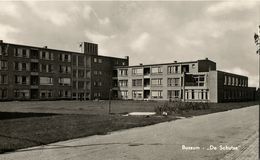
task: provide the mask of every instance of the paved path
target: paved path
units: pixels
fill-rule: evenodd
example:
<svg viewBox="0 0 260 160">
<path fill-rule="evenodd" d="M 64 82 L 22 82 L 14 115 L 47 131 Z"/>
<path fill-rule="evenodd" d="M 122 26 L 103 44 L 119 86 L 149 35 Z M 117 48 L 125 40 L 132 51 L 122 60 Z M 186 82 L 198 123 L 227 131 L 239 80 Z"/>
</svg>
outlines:
<svg viewBox="0 0 260 160">
<path fill-rule="evenodd" d="M 7 154 L 0 155 L 1 160 L 49 160 L 108 160 L 194 160 L 203 160 L 230 159 L 245 160 L 245 157 L 251 160 L 255 160 L 258 155 L 257 148 L 258 129 L 259 119 L 258 115 L 259 109 L 257 105 L 250 107 L 223 112 L 206 115 L 169 122 L 159 124 L 151 126 L 137 128 L 115 132 L 109 135 L 100 136 L 96 136 L 60 142 L 44 146 L 30 148 Z M 220 149 L 219 145 L 233 147 L 239 149 L 233 151 Z M 182 149 L 183 145 L 187 147 L 193 147 L 194 150 L 188 150 Z M 206 150 L 210 148 L 210 145 L 213 150 Z M 252 155 L 250 158 L 248 155 Z"/>
</svg>

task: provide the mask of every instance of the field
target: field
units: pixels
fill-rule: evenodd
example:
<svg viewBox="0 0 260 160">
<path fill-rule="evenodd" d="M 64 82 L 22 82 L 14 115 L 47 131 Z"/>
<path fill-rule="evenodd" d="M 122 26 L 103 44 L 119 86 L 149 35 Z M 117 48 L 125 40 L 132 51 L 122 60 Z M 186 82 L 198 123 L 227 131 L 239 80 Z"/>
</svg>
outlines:
<svg viewBox="0 0 260 160">
<path fill-rule="evenodd" d="M 109 115 L 108 112 L 108 101 L 29 101 L 27 102 L 0 102 L 0 153 L 17 150 L 17 149 L 40 145 L 47 144 L 54 142 L 93 135 L 100 135 L 107 134 L 112 131 L 144 126 L 177 119 L 177 117 L 173 116 L 164 117 L 162 116 L 153 116 L 149 117 L 141 116 L 122 116 L 122 114 L 135 111 L 154 111 L 154 107 L 162 104 L 165 102 L 155 102 L 151 101 L 147 102 L 139 101 L 112 101 L 111 106 L 111 110 L 113 114 Z M 243 103 L 233 103 L 211 104 L 209 109 L 205 110 L 187 111 L 177 116 L 182 116 L 187 117 L 217 112 L 244 107 L 258 104 L 255 102 L 245 102 Z"/>
</svg>

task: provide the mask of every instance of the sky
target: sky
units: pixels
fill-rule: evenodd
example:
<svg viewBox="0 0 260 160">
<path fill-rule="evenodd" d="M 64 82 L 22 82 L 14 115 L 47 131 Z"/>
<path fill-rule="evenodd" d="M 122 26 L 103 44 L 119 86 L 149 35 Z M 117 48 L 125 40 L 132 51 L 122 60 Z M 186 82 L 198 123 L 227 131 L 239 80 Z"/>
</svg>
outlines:
<svg viewBox="0 0 260 160">
<path fill-rule="evenodd" d="M 208 58 L 217 63 L 217 69 L 234 73 L 245 75 L 249 77 L 249 86 L 258 87 L 258 57 L 256 53 L 256 47 L 253 36 L 255 32 L 257 33 L 260 22 L 260 1 L 169 1 L 165 2 L 159 1 L 155 2 L 139 1 L 135 2 L 131 1 L 106 1 L 100 2 L 79 1 L 0 1 L 0 37 L 4 42 L 38 46 L 47 46 L 50 48 L 74 51 L 80 52 L 79 43 L 85 41 L 99 44 L 99 54 L 107 56 L 122 57 L 130 56 L 130 65 L 161 63 L 167 63 L 177 61 L 190 61 Z"/>
</svg>

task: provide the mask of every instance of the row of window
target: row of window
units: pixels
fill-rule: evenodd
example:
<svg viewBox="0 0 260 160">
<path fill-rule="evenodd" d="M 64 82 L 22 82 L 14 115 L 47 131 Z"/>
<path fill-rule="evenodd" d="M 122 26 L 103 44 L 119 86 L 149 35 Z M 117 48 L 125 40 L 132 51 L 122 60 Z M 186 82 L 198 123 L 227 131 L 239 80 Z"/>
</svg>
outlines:
<svg viewBox="0 0 260 160">
<path fill-rule="evenodd" d="M 150 68 L 132 68 L 132 75 L 142 75 L 151 74 L 149 73 L 154 74 L 162 74 L 163 72 L 163 71 L 162 67 L 158 66 L 154 67 L 151 67 L 151 71 L 150 73 Z M 167 73 L 170 74 L 174 74 L 181 73 L 180 66 L 168 66 L 167 69 Z M 118 76 L 127 76 L 128 74 L 128 69 L 119 69 L 118 72 Z M 195 66 L 195 64 L 191 66 L 194 68 Z M 183 70 L 185 69 L 184 67 Z"/>
<path fill-rule="evenodd" d="M 224 79 L 224 85 L 238 86 L 247 87 L 248 85 L 247 79 L 235 77 L 227 76 L 225 74 Z"/>
<path fill-rule="evenodd" d="M 86 87 L 89 83 L 90 82 L 80 81 L 73 81 L 73 86 L 72 84 L 74 90 L 75 89 L 85 89 L 85 85 L 86 83 Z"/>
<path fill-rule="evenodd" d="M 167 81 L 167 85 L 170 86 L 180 86 L 180 78 L 168 78 Z M 163 78 L 155 78 L 151 79 L 151 85 L 154 86 L 162 86 L 163 84 L 162 82 Z M 132 82 L 132 86 L 143 86 L 143 81 L 142 79 L 133 79 Z M 119 80 L 117 85 L 116 83 L 115 86 L 126 87 L 128 86 L 128 80 Z M 150 80 L 146 81 L 146 78 L 145 80 L 146 84 L 144 86 L 149 86 L 150 84 Z"/>
<path fill-rule="evenodd" d="M 224 99 L 236 99 L 247 98 L 249 96 L 253 97 L 253 95 L 254 97 L 253 92 L 242 91 L 238 91 L 234 90 L 235 91 L 229 90 L 231 91 L 224 91 L 223 96 Z"/>
<path fill-rule="evenodd" d="M 197 100 L 207 100 L 208 98 L 208 91 L 206 90 L 186 90 L 185 93 L 185 97 L 188 101 L 190 99 Z M 182 94 L 180 90 L 168 90 L 167 93 L 167 98 L 170 99 L 178 99 L 182 98 Z M 151 94 L 149 94 L 147 98 L 160 99 L 164 98 L 163 97 L 163 91 L 161 90 L 153 90 L 152 89 Z M 132 98 L 134 99 L 138 99 L 143 98 L 143 91 L 138 90 L 134 90 L 133 92 L 132 90 Z M 120 91 L 120 98 L 128 98 L 128 91 Z"/>
<path fill-rule="evenodd" d="M 74 69 L 73 72 L 73 78 L 83 78 L 87 77 L 90 78 L 90 71 L 88 70 L 85 71 L 84 69 L 77 69 L 79 70 Z"/>
</svg>

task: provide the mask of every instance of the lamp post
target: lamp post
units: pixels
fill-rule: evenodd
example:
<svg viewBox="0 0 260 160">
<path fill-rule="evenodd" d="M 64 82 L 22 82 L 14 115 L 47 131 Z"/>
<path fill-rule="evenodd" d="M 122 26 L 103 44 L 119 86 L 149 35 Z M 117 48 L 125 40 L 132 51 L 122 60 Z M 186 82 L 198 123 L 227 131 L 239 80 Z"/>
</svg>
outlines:
<svg viewBox="0 0 260 160">
<path fill-rule="evenodd" d="M 110 87 L 109 92 L 109 114 L 111 114 L 111 95 L 112 89 Z"/>
<path fill-rule="evenodd" d="M 260 24 L 258 27 L 258 31 L 257 35 L 256 32 L 254 36 L 256 47 L 257 45 L 257 49 L 256 53 L 258 54 L 259 58 L 259 74 L 258 72 L 259 76 L 259 81 L 257 93 L 257 97 L 259 102 L 259 107 L 260 105 L 260 38 L 259 40 L 260 32 Z"/>
</svg>

